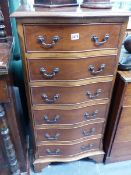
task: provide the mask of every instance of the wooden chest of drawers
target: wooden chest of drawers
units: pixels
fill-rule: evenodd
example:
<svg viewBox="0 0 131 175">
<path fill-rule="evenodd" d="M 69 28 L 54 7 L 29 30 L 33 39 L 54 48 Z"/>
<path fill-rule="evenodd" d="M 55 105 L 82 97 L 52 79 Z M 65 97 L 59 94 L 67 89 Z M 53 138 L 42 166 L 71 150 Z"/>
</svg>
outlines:
<svg viewBox="0 0 131 175">
<path fill-rule="evenodd" d="M 111 120 L 108 123 L 105 141 L 105 152 L 106 150 L 105 161 L 108 162 L 113 162 L 126 160 L 130 160 L 131 158 L 131 153 L 130 149 L 131 143 L 131 116 L 130 118 L 131 110 L 131 72 L 129 71 L 119 71 L 117 74 L 117 76 L 114 91 L 114 95 L 112 99 L 113 102 L 111 106 L 110 116 Z M 110 127 L 110 131 L 109 129 Z"/>
<path fill-rule="evenodd" d="M 32 126 L 32 132 L 34 136 L 34 166 L 36 171 L 39 171 L 43 166 L 45 164 L 56 161 L 68 161 L 77 160 L 86 157 L 92 158 L 97 161 L 102 161 L 104 153 L 103 150 L 103 138 L 113 86 L 117 67 L 119 51 L 126 27 L 128 19 L 128 15 L 121 14 L 118 19 L 118 14 L 106 15 L 112 11 L 106 11 L 104 15 L 99 11 L 90 11 L 78 7 L 66 9 L 66 8 L 59 9 L 59 13 L 54 9 L 51 10 L 34 8 L 34 11 L 22 7 L 11 16 L 17 18 L 18 32 L 22 48 L 22 55 L 25 77 L 25 82 L 30 113 L 30 117 Z"/>
</svg>

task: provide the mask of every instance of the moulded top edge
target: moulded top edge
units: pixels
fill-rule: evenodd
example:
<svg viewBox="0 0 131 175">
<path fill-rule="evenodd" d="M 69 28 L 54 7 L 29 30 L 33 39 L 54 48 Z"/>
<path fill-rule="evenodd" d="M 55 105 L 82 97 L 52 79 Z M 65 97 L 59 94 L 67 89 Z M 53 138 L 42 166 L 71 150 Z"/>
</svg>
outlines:
<svg viewBox="0 0 131 175">
<path fill-rule="evenodd" d="M 70 18 L 77 17 L 112 17 L 127 17 L 131 16 L 131 11 L 130 11 L 123 9 L 118 9 L 114 8 L 110 9 L 90 9 L 77 7 L 73 7 L 51 8 L 43 8 L 35 7 L 31 5 L 32 6 L 27 6 L 23 5 L 25 6 L 20 6 L 19 9 L 14 12 L 9 16 L 12 17 L 18 18 L 38 17 L 72 17 Z"/>
</svg>

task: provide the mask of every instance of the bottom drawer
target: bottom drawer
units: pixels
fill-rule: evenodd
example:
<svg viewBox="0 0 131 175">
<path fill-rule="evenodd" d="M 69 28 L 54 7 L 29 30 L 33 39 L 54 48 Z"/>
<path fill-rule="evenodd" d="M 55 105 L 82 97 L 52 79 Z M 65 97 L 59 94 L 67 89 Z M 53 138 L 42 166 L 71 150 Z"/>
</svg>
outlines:
<svg viewBox="0 0 131 175">
<path fill-rule="evenodd" d="M 47 156 L 51 157 L 49 156 L 56 156 L 60 157 L 69 156 L 82 153 L 83 152 L 98 151 L 100 148 L 100 143 L 101 139 L 94 139 L 90 140 L 86 140 L 86 141 L 75 144 L 65 145 L 58 144 L 56 145 L 46 145 L 38 146 L 38 152 L 37 152 L 39 157 Z"/>
</svg>

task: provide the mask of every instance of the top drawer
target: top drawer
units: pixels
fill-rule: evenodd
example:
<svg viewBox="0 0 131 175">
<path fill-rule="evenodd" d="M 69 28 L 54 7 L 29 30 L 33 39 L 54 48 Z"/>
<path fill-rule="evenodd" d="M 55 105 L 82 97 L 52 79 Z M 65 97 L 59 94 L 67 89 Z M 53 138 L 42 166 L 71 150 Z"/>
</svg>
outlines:
<svg viewBox="0 0 131 175">
<path fill-rule="evenodd" d="M 65 25 L 59 24 L 61 25 L 56 25 L 36 24 L 38 25 L 32 24 L 27 24 L 25 25 L 24 26 L 24 34 L 26 46 L 26 51 L 29 52 L 46 52 L 53 51 L 51 52 L 58 51 L 80 51 L 93 49 L 112 48 L 116 48 L 118 47 L 118 43 L 121 26 L 121 24 L 99 24 L 79 25 Z"/>
</svg>

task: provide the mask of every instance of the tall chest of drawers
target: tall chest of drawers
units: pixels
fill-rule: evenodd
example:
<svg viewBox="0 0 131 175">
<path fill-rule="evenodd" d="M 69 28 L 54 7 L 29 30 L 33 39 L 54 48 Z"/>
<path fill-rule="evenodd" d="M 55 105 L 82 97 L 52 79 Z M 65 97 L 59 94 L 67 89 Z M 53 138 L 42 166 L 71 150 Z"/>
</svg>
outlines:
<svg viewBox="0 0 131 175">
<path fill-rule="evenodd" d="M 126 27 L 128 19 L 128 14 L 126 13 L 112 12 L 112 10 L 102 11 L 104 12 L 84 9 L 80 9 L 79 7 L 55 9 L 45 9 L 20 7 L 20 9 L 12 14 L 12 17 L 16 17 L 17 21 L 18 30 L 22 51 L 22 56 L 24 68 L 26 90 L 27 92 L 28 106 L 30 113 L 30 120 L 32 127 L 34 151 L 34 167 L 37 172 L 45 165 L 51 162 L 63 162 L 77 160 L 86 157 L 92 158 L 97 161 L 102 161 L 104 153 L 103 148 L 103 138 L 113 86 L 115 78 L 118 60 L 119 51 Z"/>
</svg>

